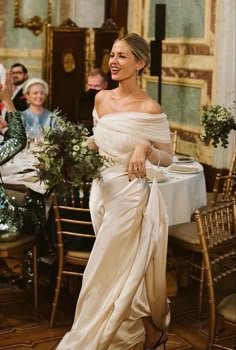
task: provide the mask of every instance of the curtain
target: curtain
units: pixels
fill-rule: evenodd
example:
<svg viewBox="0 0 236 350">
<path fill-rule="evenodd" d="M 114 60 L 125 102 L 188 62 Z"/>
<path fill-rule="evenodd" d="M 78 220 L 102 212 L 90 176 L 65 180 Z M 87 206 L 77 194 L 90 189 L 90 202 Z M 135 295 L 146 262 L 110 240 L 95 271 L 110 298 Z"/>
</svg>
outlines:
<svg viewBox="0 0 236 350">
<path fill-rule="evenodd" d="M 216 37 L 218 38 L 217 57 L 217 71 L 216 104 L 223 105 L 226 107 L 233 107 L 233 103 L 236 99 L 235 94 L 235 38 L 235 0 L 220 0 L 218 3 L 218 17 L 217 22 L 218 34 Z M 231 131 L 229 138 L 229 145 L 227 149 L 220 147 L 215 148 L 213 152 L 213 166 L 219 169 L 224 168 L 229 168 L 233 153 L 235 151 L 236 141 L 235 131 Z"/>
</svg>

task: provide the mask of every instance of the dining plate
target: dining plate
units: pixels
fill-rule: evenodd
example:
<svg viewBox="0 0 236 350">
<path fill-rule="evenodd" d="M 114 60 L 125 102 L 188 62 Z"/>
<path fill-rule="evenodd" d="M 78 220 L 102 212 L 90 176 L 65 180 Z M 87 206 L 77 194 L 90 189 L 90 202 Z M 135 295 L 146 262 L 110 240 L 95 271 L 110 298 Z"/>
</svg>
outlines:
<svg viewBox="0 0 236 350">
<path fill-rule="evenodd" d="M 173 159 L 174 163 L 180 163 L 178 164 L 185 163 L 193 163 L 194 161 L 194 159 L 190 157 L 184 156 L 174 156 Z"/>
<path fill-rule="evenodd" d="M 196 167 L 187 166 L 175 165 L 173 164 L 166 169 L 170 172 L 182 174 L 192 174 L 199 173 L 200 171 L 200 169 Z"/>
</svg>

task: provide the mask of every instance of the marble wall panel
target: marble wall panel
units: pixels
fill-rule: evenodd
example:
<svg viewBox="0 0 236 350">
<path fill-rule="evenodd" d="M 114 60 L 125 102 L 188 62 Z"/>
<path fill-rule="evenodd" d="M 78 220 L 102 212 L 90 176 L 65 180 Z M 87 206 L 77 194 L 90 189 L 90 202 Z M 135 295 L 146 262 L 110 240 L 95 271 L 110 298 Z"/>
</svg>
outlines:
<svg viewBox="0 0 236 350">
<path fill-rule="evenodd" d="M 166 4 L 166 38 L 179 38 L 183 39 L 204 38 L 204 21 L 205 1 L 203 0 L 194 1 L 184 0 L 150 0 L 149 15 L 149 24 L 148 37 L 155 37 L 155 14 L 156 4 Z"/>
<path fill-rule="evenodd" d="M 5 0 L 0 0 L 0 6 L 1 10 L 0 15 L 0 47 L 5 47 L 6 43 L 6 5 L 7 5 Z"/>
<path fill-rule="evenodd" d="M 201 101 L 201 89 L 198 87 L 188 86 L 184 86 L 179 84 L 171 83 L 162 83 L 162 107 L 168 116 L 169 122 L 173 122 L 181 127 L 181 124 L 185 125 L 189 130 L 199 131 L 199 117 Z M 147 93 L 155 99 L 157 99 L 157 88 L 155 82 L 147 82 L 146 89 L 147 89 Z"/>
</svg>

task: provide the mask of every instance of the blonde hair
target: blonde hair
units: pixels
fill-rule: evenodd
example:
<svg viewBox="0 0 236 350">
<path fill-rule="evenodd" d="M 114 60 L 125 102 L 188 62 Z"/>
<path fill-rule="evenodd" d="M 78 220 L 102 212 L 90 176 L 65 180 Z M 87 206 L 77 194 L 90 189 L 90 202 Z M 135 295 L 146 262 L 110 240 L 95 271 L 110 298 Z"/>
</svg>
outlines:
<svg viewBox="0 0 236 350">
<path fill-rule="evenodd" d="M 46 96 L 48 95 L 49 91 L 48 85 L 47 82 L 39 78 L 30 78 L 32 79 L 28 79 L 25 84 L 23 88 L 23 94 L 28 94 L 29 92 L 29 90 L 32 85 L 39 84 L 43 86 L 44 92 Z"/>
<path fill-rule="evenodd" d="M 115 42 L 124 40 L 128 46 L 133 54 L 137 61 L 143 60 L 145 62 L 145 66 L 137 73 L 141 74 L 143 72 L 144 68 L 148 66 L 150 62 L 150 50 L 149 45 L 145 39 L 139 35 L 135 33 L 131 33 L 124 35 L 115 40 Z"/>
</svg>

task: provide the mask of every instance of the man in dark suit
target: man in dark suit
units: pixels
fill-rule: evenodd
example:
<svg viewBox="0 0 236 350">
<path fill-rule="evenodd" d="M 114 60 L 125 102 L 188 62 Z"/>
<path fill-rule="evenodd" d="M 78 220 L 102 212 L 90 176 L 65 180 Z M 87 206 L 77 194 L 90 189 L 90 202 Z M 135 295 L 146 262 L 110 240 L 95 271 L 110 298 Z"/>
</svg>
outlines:
<svg viewBox="0 0 236 350">
<path fill-rule="evenodd" d="M 84 125 L 88 129 L 90 134 L 92 134 L 93 122 L 93 118 L 92 113 L 94 106 L 94 102 L 95 96 L 100 90 L 107 89 L 108 85 L 108 78 L 106 74 L 99 68 L 95 68 L 95 69 L 89 72 L 87 79 L 87 91 L 82 93 L 79 98 L 76 102 L 75 112 L 76 116 L 76 122 Z"/>
<path fill-rule="evenodd" d="M 27 69 L 23 64 L 19 63 L 16 63 L 12 65 L 10 70 L 12 74 L 14 89 L 12 97 L 12 100 L 16 110 L 23 111 L 27 109 L 28 107 L 26 99 L 23 93 L 23 88 L 24 84 L 28 78 L 28 73 Z"/>
</svg>

